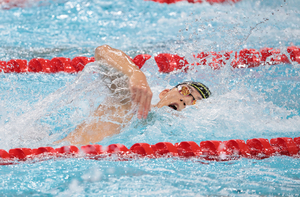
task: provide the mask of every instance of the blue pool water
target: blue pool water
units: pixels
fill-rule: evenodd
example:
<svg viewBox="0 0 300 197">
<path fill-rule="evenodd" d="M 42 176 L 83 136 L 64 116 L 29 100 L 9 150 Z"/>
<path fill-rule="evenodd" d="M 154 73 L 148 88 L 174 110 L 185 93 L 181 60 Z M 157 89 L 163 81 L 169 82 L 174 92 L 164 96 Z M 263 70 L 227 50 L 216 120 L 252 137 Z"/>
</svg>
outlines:
<svg viewBox="0 0 300 197">
<path fill-rule="evenodd" d="M 120 49 L 132 56 L 142 53 L 154 55 L 167 52 L 176 53 L 192 61 L 192 55 L 200 51 L 238 51 L 244 48 L 256 48 L 271 47 L 283 50 L 292 45 L 299 46 L 300 26 L 299 1 L 258 1 L 242 1 L 236 4 L 191 4 L 184 2 L 169 5 L 140 0 L 105 1 L 99 0 L 48 0 L 44 1 L 29 1 L 20 8 L 0 9 L 0 59 L 6 61 L 17 58 L 29 60 L 38 57 L 50 59 L 59 56 L 69 57 L 82 56 L 92 56 L 96 47 L 105 43 Z M 242 159 L 228 162 L 210 162 L 198 160 L 164 159 L 140 159 L 127 161 L 76 159 L 60 159 L 0 167 L 0 195 L 5 196 L 141 196 L 239 196 L 243 195 L 252 196 L 300 196 L 300 160 L 292 157 L 279 156 L 261 160 Z M 232 70 L 229 66 L 216 71 L 204 66 L 187 73 L 160 74 L 153 58 L 148 60 L 143 68 L 154 94 L 153 103 L 158 102 L 158 93 L 166 87 L 171 87 L 184 80 L 198 80 L 209 86 L 213 94 L 211 98 L 181 112 L 171 112 L 167 109 L 154 109 L 147 120 L 139 121 L 135 116 L 131 123 L 118 135 L 104 139 L 98 144 L 105 145 L 121 143 L 129 147 L 138 141 L 153 144 L 163 141 L 176 142 L 191 140 L 197 142 L 209 140 L 249 139 L 259 137 L 271 139 L 277 137 L 300 137 L 300 108 L 299 104 L 300 73 L 299 64 L 268 66 L 262 66 L 257 68 Z M 0 148 L 7 150 L 17 147 L 57 146 L 52 143 L 69 133 L 100 103 L 102 98 L 96 88 L 92 91 L 88 90 L 87 86 L 97 87 L 93 74 L 85 73 L 78 86 L 73 83 L 81 74 L 8 74 L 0 73 Z M 4 8 L 8 5 L 0 4 Z"/>
</svg>

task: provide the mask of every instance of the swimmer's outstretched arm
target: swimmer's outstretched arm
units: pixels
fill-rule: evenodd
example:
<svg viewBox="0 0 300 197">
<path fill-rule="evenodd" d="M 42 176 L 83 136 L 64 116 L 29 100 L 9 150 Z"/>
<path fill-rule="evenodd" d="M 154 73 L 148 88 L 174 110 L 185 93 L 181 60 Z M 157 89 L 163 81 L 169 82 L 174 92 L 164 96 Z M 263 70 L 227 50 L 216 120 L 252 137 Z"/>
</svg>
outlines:
<svg viewBox="0 0 300 197">
<path fill-rule="evenodd" d="M 143 118 L 146 119 L 151 106 L 152 92 L 147 82 L 147 80 L 143 72 L 139 70 L 139 69 L 129 58 L 123 51 L 116 49 L 112 48 L 107 45 L 103 45 L 96 48 L 95 53 L 95 59 L 115 68 L 123 73 L 128 76 L 132 100 L 135 103 L 139 106 L 138 113 L 138 117 L 139 119 Z"/>
<path fill-rule="evenodd" d="M 132 114 L 128 115 L 128 111 L 132 108 L 131 102 L 127 102 L 119 107 L 110 104 L 106 105 L 100 105 L 97 110 L 93 113 L 92 117 L 96 118 L 93 120 L 85 121 L 76 127 L 76 129 L 63 139 L 54 143 L 62 143 L 60 142 L 66 141 L 74 145 L 82 145 L 99 142 L 108 136 L 111 136 L 120 132 L 122 128 L 122 124 L 128 122 L 132 118 Z M 138 113 L 138 118 L 147 118 L 150 107 L 152 97 L 152 93 L 145 76 L 143 72 L 133 63 L 125 53 L 119 50 L 114 49 L 107 45 L 103 45 L 96 48 L 95 53 L 95 59 L 122 72 L 128 76 L 132 100 L 134 102 L 139 106 Z M 104 116 L 111 121 L 104 121 L 98 118 Z M 105 102 L 111 102 L 109 100 Z"/>
</svg>

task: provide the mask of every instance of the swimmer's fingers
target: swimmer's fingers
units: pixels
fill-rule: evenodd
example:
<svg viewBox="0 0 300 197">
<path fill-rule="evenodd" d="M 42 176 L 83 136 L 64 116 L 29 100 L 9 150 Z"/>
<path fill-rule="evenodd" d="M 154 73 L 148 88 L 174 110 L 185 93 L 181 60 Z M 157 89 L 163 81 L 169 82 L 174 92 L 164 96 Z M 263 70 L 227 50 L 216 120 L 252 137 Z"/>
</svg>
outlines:
<svg viewBox="0 0 300 197">
<path fill-rule="evenodd" d="M 130 89 L 131 95 L 131 99 L 134 103 L 136 96 L 136 92 L 135 88 L 131 87 Z"/>
<path fill-rule="evenodd" d="M 130 90 L 131 92 L 131 98 L 132 102 L 137 103 L 139 102 L 140 98 L 140 94 L 139 87 L 138 86 L 134 86 L 132 85 Z"/>
<path fill-rule="evenodd" d="M 138 119 L 141 119 L 143 117 L 144 105 L 144 98 L 141 98 L 141 101 L 139 102 L 138 115 Z"/>
<path fill-rule="evenodd" d="M 148 113 L 149 109 L 149 91 L 148 87 L 144 86 L 140 89 L 140 91 L 141 95 L 139 103 L 138 116 L 139 119 L 143 118 L 147 118 Z M 151 95 L 150 101 L 151 103 L 152 93 L 150 89 L 150 91 Z"/>
<path fill-rule="evenodd" d="M 130 80 L 130 84 L 131 98 L 133 102 L 138 103 L 140 98 L 140 90 L 142 86 L 141 85 L 143 81 L 139 78 L 142 78 L 138 75 L 143 75 L 139 73 L 136 74 L 136 72 L 131 76 Z"/>
<path fill-rule="evenodd" d="M 131 89 L 131 98 L 134 103 L 139 103 L 141 95 L 141 90 L 140 92 L 141 87 L 136 85 L 132 85 L 130 91 Z"/>
<path fill-rule="evenodd" d="M 138 119 L 141 119 L 143 117 L 144 105 L 145 100 L 144 95 L 145 87 L 139 87 L 137 95 L 138 95 L 138 98 L 135 99 L 135 101 L 138 105 Z"/>
<path fill-rule="evenodd" d="M 145 120 L 146 119 L 150 110 L 151 106 L 152 95 L 153 95 L 151 91 L 148 91 L 146 94 L 146 101 L 144 107 L 144 112 L 143 116 Z"/>
<path fill-rule="evenodd" d="M 150 105 L 152 97 L 152 93 L 150 88 L 147 82 L 147 80 L 144 74 L 140 71 L 137 71 L 133 72 L 131 77 L 130 78 L 130 87 L 132 99 L 133 102 L 138 105 L 139 108 L 138 113 L 138 118 L 147 117 L 148 112 L 150 108 Z"/>
</svg>

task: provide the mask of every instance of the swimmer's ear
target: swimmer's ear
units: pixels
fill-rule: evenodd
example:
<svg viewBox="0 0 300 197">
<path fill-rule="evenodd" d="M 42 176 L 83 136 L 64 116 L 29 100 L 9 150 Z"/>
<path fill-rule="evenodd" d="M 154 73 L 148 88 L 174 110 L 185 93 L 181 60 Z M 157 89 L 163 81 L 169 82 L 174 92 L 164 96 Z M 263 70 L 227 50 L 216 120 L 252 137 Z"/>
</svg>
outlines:
<svg viewBox="0 0 300 197">
<path fill-rule="evenodd" d="M 159 97 L 161 100 L 164 96 L 165 98 L 165 96 L 170 90 L 171 89 L 167 89 L 163 90 L 159 95 Z"/>
</svg>

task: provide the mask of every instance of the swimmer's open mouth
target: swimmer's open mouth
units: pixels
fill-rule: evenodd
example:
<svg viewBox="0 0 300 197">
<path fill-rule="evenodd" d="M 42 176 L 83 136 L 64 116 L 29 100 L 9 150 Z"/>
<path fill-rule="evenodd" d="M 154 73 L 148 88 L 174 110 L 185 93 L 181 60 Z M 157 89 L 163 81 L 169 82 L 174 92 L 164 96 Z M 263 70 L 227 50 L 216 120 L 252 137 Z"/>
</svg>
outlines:
<svg viewBox="0 0 300 197">
<path fill-rule="evenodd" d="M 170 104 L 169 107 L 175 110 L 179 109 L 178 108 L 176 104 Z"/>
</svg>

